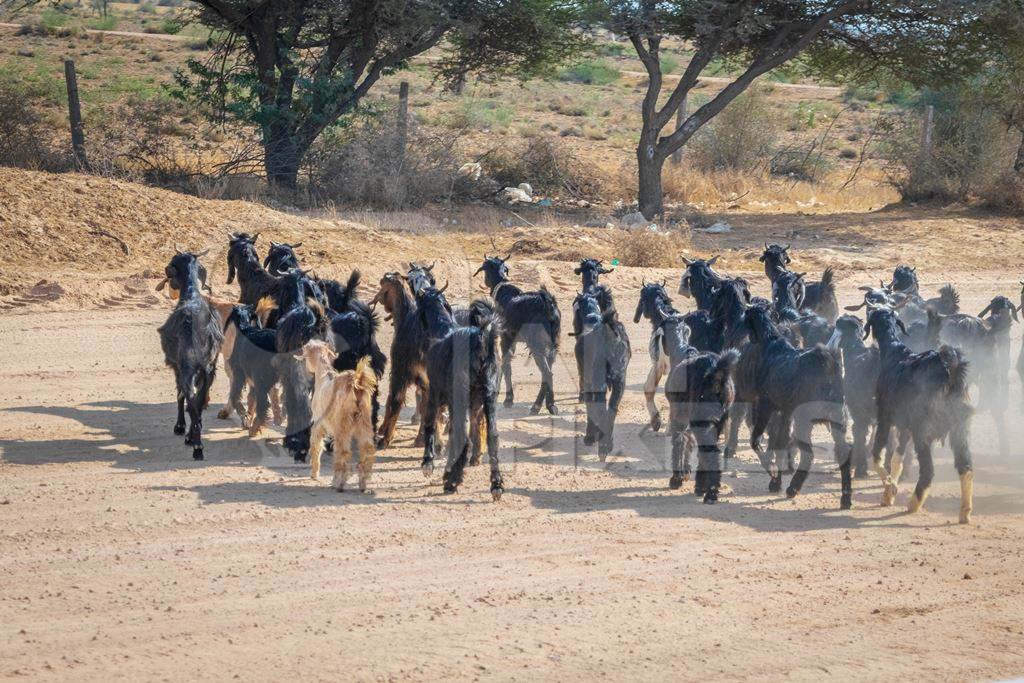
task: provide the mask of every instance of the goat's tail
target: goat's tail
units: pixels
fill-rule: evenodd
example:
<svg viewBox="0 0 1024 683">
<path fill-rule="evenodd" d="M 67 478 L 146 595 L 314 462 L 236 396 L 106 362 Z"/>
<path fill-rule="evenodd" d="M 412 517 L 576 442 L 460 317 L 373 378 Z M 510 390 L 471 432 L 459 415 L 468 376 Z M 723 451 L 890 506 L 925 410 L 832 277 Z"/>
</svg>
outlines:
<svg viewBox="0 0 1024 683">
<path fill-rule="evenodd" d="M 939 289 L 939 297 L 943 305 L 943 313 L 950 315 L 958 313 L 960 308 L 960 296 L 957 290 L 950 283 Z"/>
<path fill-rule="evenodd" d="M 834 295 L 836 290 L 834 279 L 834 269 L 831 267 L 827 267 L 822 274 L 821 284 L 820 282 L 822 292 L 828 292 Z"/>
<path fill-rule="evenodd" d="M 740 354 L 738 350 L 734 349 L 728 349 L 721 354 L 718 359 L 715 366 L 715 372 L 716 378 L 719 382 L 723 383 L 731 377 L 740 358 Z"/>
<path fill-rule="evenodd" d="M 959 349 L 948 345 L 942 345 L 938 350 L 939 357 L 946 369 L 948 378 L 945 388 L 947 394 L 957 396 L 966 396 L 968 384 L 968 374 L 969 364 L 965 359 Z"/>
<path fill-rule="evenodd" d="M 561 316 L 555 300 L 553 296 L 544 285 L 540 286 L 539 293 L 545 304 L 547 312 L 546 321 L 546 328 L 552 340 L 553 346 L 557 350 L 560 344 Z"/>
<path fill-rule="evenodd" d="M 279 308 L 277 302 L 271 294 L 263 297 L 258 301 L 255 312 L 256 317 L 260 322 L 261 326 L 266 327 L 271 315 Z"/>
<path fill-rule="evenodd" d="M 354 372 L 353 387 L 358 392 L 369 394 L 373 392 L 377 386 L 378 378 L 373 366 L 373 360 L 372 356 L 368 355 L 362 357 L 358 362 Z"/>
</svg>

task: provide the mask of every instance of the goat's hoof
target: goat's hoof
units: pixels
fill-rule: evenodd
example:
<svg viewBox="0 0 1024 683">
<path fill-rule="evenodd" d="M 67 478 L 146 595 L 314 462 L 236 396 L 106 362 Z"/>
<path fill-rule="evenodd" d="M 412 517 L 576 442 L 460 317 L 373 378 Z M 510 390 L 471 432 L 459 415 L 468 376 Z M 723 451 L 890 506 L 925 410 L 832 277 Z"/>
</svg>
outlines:
<svg viewBox="0 0 1024 683">
<path fill-rule="evenodd" d="M 583 440 L 585 445 L 593 445 L 596 441 L 596 437 L 591 433 L 584 434 Z"/>
<path fill-rule="evenodd" d="M 768 489 L 770 493 L 777 493 L 781 491 L 782 484 L 782 480 L 781 475 L 777 477 L 771 477 L 769 484 Z"/>
<path fill-rule="evenodd" d="M 791 486 L 786 488 L 786 494 L 787 498 L 791 499 L 795 498 L 798 494 L 799 490 L 794 488 Z"/>
<path fill-rule="evenodd" d="M 419 435 L 415 439 L 413 445 L 416 448 L 423 448 L 425 445 L 425 438 Z"/>
<path fill-rule="evenodd" d="M 501 499 L 504 490 L 500 487 L 497 488 L 492 488 L 491 493 L 493 502 L 499 502 Z"/>
<path fill-rule="evenodd" d="M 547 409 L 550 415 L 557 415 L 559 411 L 558 410 L 556 405 L 552 404 L 551 404 L 547 406 Z"/>
<path fill-rule="evenodd" d="M 217 418 L 221 420 L 225 420 L 229 418 L 231 413 L 231 409 L 227 407 L 223 407 L 217 414 Z"/>
<path fill-rule="evenodd" d="M 672 490 L 677 490 L 681 488 L 684 478 L 682 474 L 676 474 L 672 475 L 669 482 L 669 488 Z"/>
<path fill-rule="evenodd" d="M 886 484 L 883 491 L 881 505 L 883 507 L 891 506 L 897 497 L 898 487 L 894 484 Z"/>
<path fill-rule="evenodd" d="M 389 440 L 383 437 L 378 437 L 375 445 L 378 450 L 387 448 L 390 444 Z"/>
<path fill-rule="evenodd" d="M 193 449 L 193 459 L 200 461 L 204 460 L 204 451 L 202 447 Z"/>
<path fill-rule="evenodd" d="M 852 493 L 843 493 L 841 497 L 840 508 L 842 510 L 848 510 L 852 509 Z"/>
<path fill-rule="evenodd" d="M 503 407 L 512 407 L 514 404 L 514 400 L 512 396 L 508 396 L 504 399 L 503 403 Z"/>
<path fill-rule="evenodd" d="M 185 434 L 186 430 L 184 423 L 180 425 L 176 424 L 173 429 L 173 434 L 180 436 Z"/>
<path fill-rule="evenodd" d="M 537 415 L 539 414 L 541 410 L 541 406 L 539 405 L 532 405 L 530 411 L 530 415 Z"/>
<path fill-rule="evenodd" d="M 857 466 L 854 470 L 853 477 L 859 479 L 863 479 L 869 477 L 870 475 L 868 468 L 865 466 Z"/>
<path fill-rule="evenodd" d="M 434 463 L 431 461 L 424 461 L 421 465 L 421 467 L 424 477 L 428 478 L 431 477 L 434 471 Z"/>
<path fill-rule="evenodd" d="M 971 524 L 971 511 L 961 511 L 959 517 L 959 523 L 966 525 Z"/>
<path fill-rule="evenodd" d="M 454 483 L 448 482 L 443 483 L 443 492 L 448 495 L 456 493 L 458 487 Z"/>
<path fill-rule="evenodd" d="M 479 455 L 478 455 L 471 458 L 468 463 L 468 466 L 472 467 L 479 466 L 481 459 Z"/>
<path fill-rule="evenodd" d="M 663 425 L 660 415 L 656 414 L 656 415 L 651 416 L 650 422 L 650 426 L 652 430 L 656 432 L 660 431 Z"/>
<path fill-rule="evenodd" d="M 735 457 L 736 453 L 735 449 L 727 447 L 728 448 L 724 449 L 723 457 L 727 460 Z"/>
<path fill-rule="evenodd" d="M 306 463 L 307 457 L 305 453 L 296 453 L 292 456 L 295 463 Z"/>
<path fill-rule="evenodd" d="M 704 504 L 716 504 L 718 501 L 718 490 L 710 489 L 704 494 L 703 501 Z"/>
</svg>

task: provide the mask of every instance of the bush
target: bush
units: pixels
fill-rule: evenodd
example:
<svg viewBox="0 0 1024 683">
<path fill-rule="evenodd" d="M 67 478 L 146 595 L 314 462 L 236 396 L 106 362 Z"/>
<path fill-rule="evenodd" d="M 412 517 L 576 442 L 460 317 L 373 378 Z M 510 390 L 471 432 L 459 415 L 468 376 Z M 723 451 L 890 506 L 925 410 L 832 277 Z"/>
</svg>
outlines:
<svg viewBox="0 0 1024 683">
<path fill-rule="evenodd" d="M 115 29 L 118 24 L 118 18 L 113 15 L 108 15 L 108 16 L 88 21 L 87 26 L 92 29 L 109 31 Z"/>
<path fill-rule="evenodd" d="M 66 170 L 71 164 L 70 155 L 58 141 L 58 131 L 47 118 L 43 110 L 46 98 L 45 91 L 37 87 L 4 76 L 0 81 L 0 164 L 37 170 L 56 171 Z"/>
<path fill-rule="evenodd" d="M 503 186 L 516 186 L 523 182 L 528 182 L 537 190 L 547 193 L 566 192 L 575 197 L 595 198 L 601 194 L 601 182 L 588 165 L 584 164 L 569 148 L 555 138 L 547 136 L 538 136 L 494 149 L 480 159 L 486 173 Z"/>
<path fill-rule="evenodd" d="M 156 14 L 157 10 L 155 5 L 151 2 L 143 2 L 138 5 L 137 12 L 141 14 Z"/>
<path fill-rule="evenodd" d="M 699 130 L 683 154 L 698 171 L 707 172 L 731 170 L 746 171 L 762 170 L 771 156 L 779 133 L 776 119 L 769 110 L 767 99 L 761 90 L 753 89 L 738 97 L 711 121 Z"/>
<path fill-rule="evenodd" d="M 679 64 L 679 60 L 671 54 L 665 54 L 660 56 L 660 66 L 663 74 L 670 74 L 678 68 Z"/>
<path fill-rule="evenodd" d="M 616 81 L 620 78 L 620 71 L 602 60 L 590 60 L 577 63 L 562 70 L 558 74 L 559 80 L 582 84 L 607 85 Z"/>
<path fill-rule="evenodd" d="M 992 202 L 999 193 L 1014 185 L 1006 180 L 1012 173 L 1012 158 L 1018 141 L 1012 140 L 997 113 L 979 106 L 969 89 L 924 94 L 921 101 L 935 106 L 932 153 L 926 157 L 921 154 L 921 128 L 923 117 L 921 110 L 890 117 L 886 120 L 880 154 L 886 162 L 890 180 L 905 200 L 921 200 L 964 201 L 980 198 Z"/>
<path fill-rule="evenodd" d="M 428 132 L 415 126 L 409 127 L 404 159 L 399 156 L 397 134 L 393 124 L 394 117 L 390 111 L 376 115 L 367 115 L 348 126 L 324 133 L 307 157 L 310 193 L 316 202 L 325 203 L 367 205 L 388 209 L 404 209 L 422 206 L 433 200 L 450 196 L 456 188 L 456 173 L 461 164 L 455 150 L 461 131 L 450 131 L 440 134 Z"/>
<path fill-rule="evenodd" d="M 455 110 L 444 117 L 443 122 L 448 128 L 481 130 L 486 129 L 506 129 L 510 124 L 512 117 L 512 110 L 499 102 L 478 100 L 472 97 L 463 97 Z"/>
<path fill-rule="evenodd" d="M 623 266 L 642 267 L 677 267 L 679 263 L 679 255 L 687 245 L 687 240 L 677 231 L 662 232 L 644 227 L 623 231 L 614 241 L 614 254 Z"/>
</svg>

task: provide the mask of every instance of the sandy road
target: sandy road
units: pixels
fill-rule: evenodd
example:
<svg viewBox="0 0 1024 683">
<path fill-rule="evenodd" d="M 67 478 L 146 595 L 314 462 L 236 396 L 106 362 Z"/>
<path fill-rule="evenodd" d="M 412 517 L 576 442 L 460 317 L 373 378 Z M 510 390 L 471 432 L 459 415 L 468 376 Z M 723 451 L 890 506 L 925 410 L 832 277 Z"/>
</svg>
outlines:
<svg viewBox="0 0 1024 683">
<path fill-rule="evenodd" d="M 502 442 L 509 483 L 501 504 L 490 504 L 484 468 L 472 469 L 459 495 L 441 496 L 439 478 L 424 482 L 404 419 L 397 447 L 381 454 L 372 495 L 334 493 L 283 458 L 276 446 L 243 437 L 235 422 L 220 422 L 209 411 L 207 461 L 195 464 L 171 429 L 170 374 L 162 367 L 155 329 L 167 313 L 163 302 L 126 295 L 95 310 L 18 308 L 0 319 L 0 641 L 0 677 L 45 679 L 324 678 L 431 680 L 446 677 L 510 680 L 597 678 L 654 680 L 716 676 L 819 680 L 823 677 L 984 679 L 1010 676 L 1024 671 L 1023 448 L 1017 423 L 1011 460 L 997 458 L 988 418 L 977 418 L 975 432 L 977 475 L 975 525 L 956 525 L 958 490 L 948 450 L 937 453 L 937 485 L 923 515 L 902 515 L 908 485 L 895 508 L 879 508 L 880 487 L 873 481 L 856 481 L 855 511 L 838 512 L 838 477 L 824 452 L 801 497 L 792 502 L 769 494 L 748 450 L 724 477 L 733 492 L 714 508 L 667 488 L 665 437 L 639 434 L 648 329 L 628 323 L 635 350 L 618 438 L 622 453 L 605 466 L 574 440 L 574 384 L 566 342 L 558 369 L 559 417 L 527 416 L 533 385 L 520 390 L 518 406 L 502 411 Z M 1013 292 L 1012 277 L 973 275 L 959 279 L 969 311 L 995 289 Z M 522 266 L 523 277 L 549 281 L 568 310 L 572 279 L 550 279 L 564 264 Z M 608 278 L 631 314 L 641 272 L 623 269 Z M 536 376 L 517 359 L 515 374 L 533 383 Z M 226 395 L 221 376 L 214 401 Z"/>
</svg>

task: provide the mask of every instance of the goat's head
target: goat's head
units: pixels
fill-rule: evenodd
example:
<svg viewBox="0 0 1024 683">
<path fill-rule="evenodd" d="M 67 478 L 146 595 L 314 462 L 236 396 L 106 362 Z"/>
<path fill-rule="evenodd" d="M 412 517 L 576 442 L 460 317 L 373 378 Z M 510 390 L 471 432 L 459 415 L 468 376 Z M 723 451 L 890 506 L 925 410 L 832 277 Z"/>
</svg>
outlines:
<svg viewBox="0 0 1024 683">
<path fill-rule="evenodd" d="M 775 308 L 779 311 L 786 309 L 799 310 L 803 304 L 806 291 L 806 287 L 803 274 L 794 273 L 790 271 L 785 271 L 778 276 L 772 284 L 772 298 Z"/>
<path fill-rule="evenodd" d="M 660 313 L 663 308 L 675 313 L 674 308 L 663 283 L 659 282 L 648 283 L 644 282 L 641 289 L 639 299 L 633 321 L 638 324 L 642 316 L 649 320 L 656 321 L 660 319 Z"/>
<path fill-rule="evenodd" d="M 501 283 L 509 280 L 509 270 L 507 264 L 507 257 L 503 258 L 498 256 L 489 256 L 485 255 L 482 265 L 475 271 L 474 276 L 483 272 L 485 277 L 485 282 L 488 288 L 492 289 Z"/>
<path fill-rule="evenodd" d="M 692 260 L 684 256 L 681 257 L 686 266 L 681 278 L 678 293 L 686 297 L 696 296 L 695 292 L 698 288 L 715 286 L 724 279 L 712 269 L 721 256 L 717 255 L 707 260 L 698 259 Z"/>
<path fill-rule="evenodd" d="M 661 321 L 660 326 L 669 337 L 674 337 L 677 343 L 687 344 L 691 336 L 691 329 L 686 323 L 683 315 L 676 312 L 663 312 L 664 317 Z"/>
<path fill-rule="evenodd" d="M 448 287 L 447 283 L 440 289 L 431 286 L 426 288 L 418 295 L 416 299 L 421 322 L 428 334 L 437 334 L 450 328 L 453 322 L 452 309 L 443 293 Z"/>
<path fill-rule="evenodd" d="M 981 313 L 980 312 L 978 318 L 984 318 L 989 315 L 989 320 L 993 323 L 1008 323 L 1011 321 L 1019 321 L 1017 314 L 1017 308 L 1006 296 L 995 296 Z"/>
<path fill-rule="evenodd" d="M 893 278 L 886 288 L 893 292 L 908 294 L 917 294 L 919 290 L 919 282 L 916 273 L 916 268 L 900 264 L 894 271 Z"/>
<path fill-rule="evenodd" d="M 157 289 L 161 289 L 164 284 L 170 286 L 172 298 L 177 298 L 184 289 L 197 292 L 201 284 L 205 284 L 206 272 L 198 259 L 210 251 L 206 250 L 197 253 L 182 251 L 176 247 L 176 253 L 165 268 L 165 279 Z"/>
<path fill-rule="evenodd" d="M 580 261 L 580 265 L 574 269 L 575 274 L 582 276 L 582 285 L 584 291 L 598 284 L 600 275 L 612 273 L 615 268 L 604 268 L 602 260 L 590 258 L 585 258 Z"/>
<path fill-rule="evenodd" d="M 393 316 L 401 304 L 406 298 L 404 279 L 402 275 L 396 272 L 388 272 L 383 275 L 379 284 L 380 288 L 370 302 L 370 306 L 374 306 L 379 303 L 383 305 L 388 317 Z"/>
<path fill-rule="evenodd" d="M 760 306 L 751 306 L 743 313 L 743 321 L 749 332 L 751 339 L 754 343 L 762 343 L 775 338 L 779 334 L 775 324 L 772 319 L 770 311 L 764 307 Z"/>
<path fill-rule="evenodd" d="M 437 262 L 432 263 L 428 266 L 418 264 L 414 262 L 410 262 L 405 278 L 413 295 L 418 296 L 422 291 L 428 287 L 436 287 L 436 282 L 432 272 Z"/>
<path fill-rule="evenodd" d="M 301 351 L 301 357 L 304 361 L 307 369 L 310 373 L 315 374 L 322 369 L 326 370 L 331 368 L 337 355 L 330 345 L 325 342 L 318 340 L 311 340 L 304 345 Z"/>
<path fill-rule="evenodd" d="M 573 303 L 573 335 L 578 336 L 585 335 L 600 327 L 602 323 L 602 313 L 598 299 L 593 290 L 587 290 L 578 294 Z"/>
<path fill-rule="evenodd" d="M 906 326 L 893 309 L 885 306 L 869 306 L 869 312 L 863 334 L 865 340 L 872 334 L 879 344 L 888 343 L 895 343 L 908 334 Z"/>
<path fill-rule="evenodd" d="M 306 300 L 309 293 L 308 278 L 307 274 L 299 269 L 292 269 L 283 274 L 280 278 L 279 302 L 282 315 Z"/>
<path fill-rule="evenodd" d="M 896 297 L 886 288 L 882 287 L 876 288 L 868 286 L 860 286 L 859 290 L 864 292 L 864 299 L 861 304 L 854 306 L 846 306 L 845 310 L 853 312 L 861 310 L 869 306 L 884 306 L 893 307 L 896 303 Z"/>
<path fill-rule="evenodd" d="M 260 233 L 252 235 L 242 232 L 229 233 L 229 248 L 227 254 L 228 275 L 226 283 L 231 284 L 234 280 L 236 269 L 242 268 L 242 264 L 259 264 L 259 259 L 255 249 L 255 245 Z"/>
<path fill-rule="evenodd" d="M 842 341 L 862 340 L 864 333 L 864 324 L 859 317 L 851 314 L 844 314 L 837 319 L 836 324 L 836 330 L 841 336 Z"/>
<path fill-rule="evenodd" d="M 788 252 L 792 245 L 783 246 L 778 244 L 769 244 L 765 243 L 763 252 L 759 259 L 765 266 L 765 270 L 771 278 L 773 273 L 776 273 L 788 270 L 787 266 L 792 262 Z"/>
<path fill-rule="evenodd" d="M 294 244 L 284 243 L 278 243 L 271 240 L 269 250 L 263 262 L 264 268 L 272 275 L 278 276 L 294 268 L 299 268 L 299 262 L 294 250 L 301 246 L 302 241 Z"/>
</svg>

